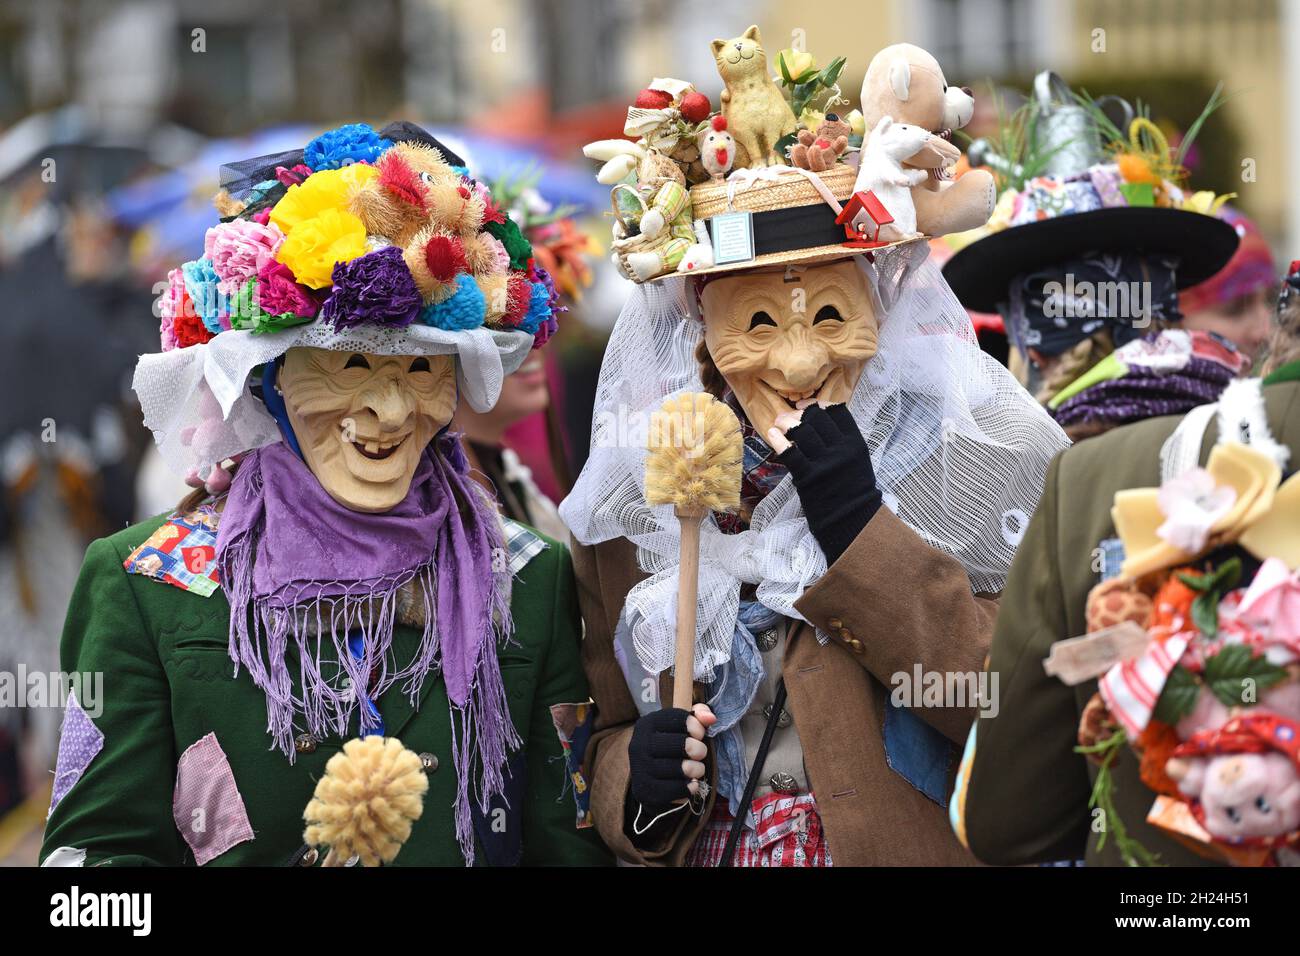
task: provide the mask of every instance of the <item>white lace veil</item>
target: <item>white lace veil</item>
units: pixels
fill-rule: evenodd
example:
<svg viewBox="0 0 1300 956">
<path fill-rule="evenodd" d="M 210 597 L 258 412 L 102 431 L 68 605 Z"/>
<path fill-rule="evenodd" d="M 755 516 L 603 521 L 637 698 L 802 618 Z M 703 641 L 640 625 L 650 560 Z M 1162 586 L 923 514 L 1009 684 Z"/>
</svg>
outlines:
<svg viewBox="0 0 1300 956">
<path fill-rule="evenodd" d="M 1040 497 L 1048 462 L 1069 443 L 1062 430 L 998 362 L 979 350 L 970 320 L 928 255 L 928 246 L 919 243 L 880 252 L 874 265 L 858 257 L 872 284 L 880 326 L 879 351 L 869 362 L 848 405 L 870 449 L 875 472 L 887 506 L 930 545 L 957 558 L 967 570 L 974 592 L 990 593 L 1002 590 L 1014 552 Z M 560 513 L 578 541 L 587 545 L 626 536 L 636 544 L 640 567 L 651 575 L 628 593 L 627 608 L 638 658 L 651 674 L 668 669 L 673 663 L 679 531 L 671 506 L 648 507 L 643 494 L 646 431 L 650 414 L 672 393 L 703 390 L 694 353 L 703 332 L 685 278 L 635 286 L 617 321 L 605 353 L 595 400 L 590 457 Z M 729 659 L 742 582 L 756 585 L 758 601 L 785 616 L 802 620 L 793 604 L 826 570 L 826 560 L 811 533 L 789 475 L 755 508 L 748 531 L 724 536 L 711 516 L 702 527 L 695 677 L 707 681 Z"/>
</svg>

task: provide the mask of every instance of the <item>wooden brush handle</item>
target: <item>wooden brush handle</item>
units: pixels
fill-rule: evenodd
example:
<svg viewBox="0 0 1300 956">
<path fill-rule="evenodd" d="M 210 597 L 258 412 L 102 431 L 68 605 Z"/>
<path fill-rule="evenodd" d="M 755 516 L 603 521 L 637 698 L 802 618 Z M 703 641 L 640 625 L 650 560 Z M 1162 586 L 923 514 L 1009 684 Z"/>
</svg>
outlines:
<svg viewBox="0 0 1300 956">
<path fill-rule="evenodd" d="M 677 600 L 675 664 L 672 707 L 689 711 L 693 704 L 693 672 L 696 631 L 696 608 L 698 592 L 700 526 L 704 511 L 678 509 L 676 513 L 680 524 L 680 564 Z"/>
</svg>

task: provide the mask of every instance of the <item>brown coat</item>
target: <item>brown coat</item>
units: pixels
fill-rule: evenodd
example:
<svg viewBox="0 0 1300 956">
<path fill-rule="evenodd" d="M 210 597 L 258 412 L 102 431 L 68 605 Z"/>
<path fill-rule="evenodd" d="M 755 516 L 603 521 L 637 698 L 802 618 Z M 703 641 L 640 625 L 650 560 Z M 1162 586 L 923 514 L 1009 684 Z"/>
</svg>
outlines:
<svg viewBox="0 0 1300 956">
<path fill-rule="evenodd" d="M 956 560 L 927 546 L 891 512 L 882 508 L 821 580 L 806 591 L 796 606 L 800 613 L 832 638 L 824 647 L 807 624 L 792 621 L 783 667 L 789 702 L 803 747 L 805 764 L 835 865 L 973 865 L 975 861 L 953 836 L 945 809 L 929 799 L 887 765 L 882 734 L 892 675 L 912 671 L 918 661 L 926 672 L 981 672 L 991 638 L 997 602 L 971 595 L 967 574 Z M 653 850 L 639 851 L 624 835 L 624 803 L 629 783 L 628 745 L 638 712 L 614 654 L 613 635 L 627 592 L 642 578 L 631 542 L 621 539 L 591 547 L 573 546 L 580 607 L 586 629 L 582 660 L 599 713 L 586 758 L 594 823 L 609 847 L 625 860 L 652 865 L 680 865 L 712 809 L 712 794 L 701 817 L 683 816 L 669 843 Z M 916 713 L 960 746 L 975 716 L 972 708 L 915 708 Z"/>
</svg>

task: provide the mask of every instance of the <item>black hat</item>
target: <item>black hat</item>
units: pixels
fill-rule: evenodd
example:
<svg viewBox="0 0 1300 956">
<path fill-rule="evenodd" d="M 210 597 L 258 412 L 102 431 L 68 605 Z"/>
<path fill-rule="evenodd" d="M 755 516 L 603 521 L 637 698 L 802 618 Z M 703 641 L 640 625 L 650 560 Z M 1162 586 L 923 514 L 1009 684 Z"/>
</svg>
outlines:
<svg viewBox="0 0 1300 956">
<path fill-rule="evenodd" d="M 1239 238 L 1232 226 L 1217 217 L 1187 210 L 1163 207 L 1117 206 L 1043 219 L 1007 228 L 977 240 L 956 253 L 942 268 L 946 280 L 964 306 L 974 311 L 995 312 L 1008 298 L 1009 286 L 1016 276 L 1065 261 L 1091 251 L 1140 254 L 1178 255 L 1177 285 L 1180 290 L 1208 279 L 1226 265 L 1238 246 Z"/>
</svg>

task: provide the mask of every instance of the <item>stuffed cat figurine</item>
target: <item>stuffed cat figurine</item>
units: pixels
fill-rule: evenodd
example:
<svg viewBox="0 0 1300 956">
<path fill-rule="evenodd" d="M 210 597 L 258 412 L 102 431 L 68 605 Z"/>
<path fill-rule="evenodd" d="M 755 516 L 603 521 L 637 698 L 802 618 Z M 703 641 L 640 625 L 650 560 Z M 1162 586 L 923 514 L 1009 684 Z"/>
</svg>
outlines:
<svg viewBox="0 0 1300 956">
<path fill-rule="evenodd" d="M 714 39 L 712 47 L 719 73 L 725 84 L 721 97 L 722 111 L 737 145 L 735 168 L 749 168 L 783 164 L 776 144 L 783 137 L 796 131 L 796 117 L 770 75 L 758 27 L 752 24 L 741 36 L 728 40 Z"/>
</svg>

